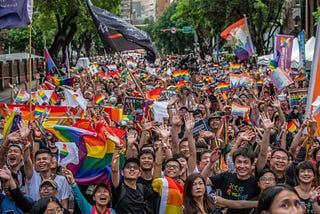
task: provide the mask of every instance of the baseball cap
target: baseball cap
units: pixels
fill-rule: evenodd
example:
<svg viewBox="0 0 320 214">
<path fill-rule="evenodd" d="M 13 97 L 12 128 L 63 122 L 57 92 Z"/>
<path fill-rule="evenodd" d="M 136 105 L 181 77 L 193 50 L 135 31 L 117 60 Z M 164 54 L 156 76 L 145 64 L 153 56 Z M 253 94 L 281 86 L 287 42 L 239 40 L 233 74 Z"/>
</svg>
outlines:
<svg viewBox="0 0 320 214">
<path fill-rule="evenodd" d="M 54 180 L 50 179 L 45 179 L 47 180 L 43 180 L 40 185 L 40 189 L 43 185 L 48 184 L 54 188 L 57 189 L 58 187 L 58 185 Z"/>
<path fill-rule="evenodd" d="M 98 183 L 94 188 L 92 194 L 92 196 L 94 196 L 99 187 L 105 187 L 109 192 L 110 193 L 109 187 L 108 187 L 106 183 Z"/>
<path fill-rule="evenodd" d="M 224 116 L 225 114 L 226 113 L 221 111 L 217 111 L 215 112 L 209 116 L 209 120 L 211 118 L 220 118 Z"/>
<path fill-rule="evenodd" d="M 123 170 L 127 164 L 132 162 L 136 163 L 140 168 L 140 163 L 139 159 L 135 158 L 131 157 L 133 158 L 128 158 L 125 162 L 123 166 Z"/>
</svg>

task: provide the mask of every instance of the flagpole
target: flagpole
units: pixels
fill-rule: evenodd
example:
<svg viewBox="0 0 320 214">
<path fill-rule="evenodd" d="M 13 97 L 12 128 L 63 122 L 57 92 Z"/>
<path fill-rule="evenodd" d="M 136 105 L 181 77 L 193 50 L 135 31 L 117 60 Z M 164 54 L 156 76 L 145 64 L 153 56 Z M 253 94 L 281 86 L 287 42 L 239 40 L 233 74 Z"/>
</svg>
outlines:
<svg viewBox="0 0 320 214">
<path fill-rule="evenodd" d="M 31 65 L 32 61 L 32 21 L 31 24 L 29 26 L 29 92 L 30 94 L 29 99 L 29 103 L 30 107 L 29 105 L 30 117 L 30 124 L 32 120 L 32 98 L 31 94 L 32 88 L 32 63 Z"/>
</svg>

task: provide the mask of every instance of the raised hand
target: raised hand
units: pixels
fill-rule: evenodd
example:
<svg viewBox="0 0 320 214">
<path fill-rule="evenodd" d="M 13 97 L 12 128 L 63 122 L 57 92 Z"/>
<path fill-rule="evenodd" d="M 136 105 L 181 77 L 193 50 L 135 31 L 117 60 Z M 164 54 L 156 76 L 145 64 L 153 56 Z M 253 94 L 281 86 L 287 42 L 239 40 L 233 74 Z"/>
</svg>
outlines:
<svg viewBox="0 0 320 214">
<path fill-rule="evenodd" d="M 215 163 L 220 157 L 220 151 L 218 147 L 217 147 L 215 148 L 214 148 L 210 155 L 210 161 L 211 163 Z"/>
<path fill-rule="evenodd" d="M 168 101 L 168 106 L 170 106 L 174 104 L 176 101 L 177 103 L 177 99 L 178 99 L 176 95 L 174 96 L 172 96 Z"/>
<path fill-rule="evenodd" d="M 280 108 L 281 106 L 281 104 L 278 98 L 274 97 L 273 97 L 269 100 L 271 101 L 271 105 L 276 108 Z"/>
<path fill-rule="evenodd" d="M 204 104 L 207 109 L 209 109 L 211 106 L 211 102 L 208 97 L 205 99 L 205 100 Z"/>
<path fill-rule="evenodd" d="M 5 164 L 1 170 L 0 168 L 0 179 L 3 180 L 1 179 L 6 180 L 10 180 L 12 178 L 11 173 L 11 172 L 7 167 Z"/>
<path fill-rule="evenodd" d="M 188 113 L 184 115 L 185 125 L 186 129 L 190 131 L 191 130 L 194 128 L 195 123 L 192 113 Z"/>
<path fill-rule="evenodd" d="M 137 134 L 136 131 L 132 130 L 129 130 L 128 134 L 127 132 L 127 142 L 128 144 L 132 144 L 136 142 L 137 138 Z"/>
<path fill-rule="evenodd" d="M 170 134 L 170 130 L 167 126 L 166 124 L 161 124 L 160 126 L 156 127 L 153 128 L 153 130 L 159 134 L 160 134 L 161 137 L 165 139 L 169 138 Z"/>
<path fill-rule="evenodd" d="M 105 136 L 116 144 L 116 146 L 120 146 L 120 140 L 108 127 L 107 130 L 104 132 Z"/>
<path fill-rule="evenodd" d="M 255 132 L 251 130 L 245 130 L 247 131 L 243 132 L 239 135 L 239 138 L 242 142 L 243 140 L 246 141 L 250 141 L 254 136 L 255 138 Z"/>
<path fill-rule="evenodd" d="M 71 171 L 66 168 L 62 168 L 62 175 L 65 176 L 69 184 L 71 185 L 75 183 L 75 180 L 73 175 Z"/>
<path fill-rule="evenodd" d="M 273 123 L 269 117 L 269 114 L 267 114 L 263 112 L 260 114 L 261 122 L 262 120 L 262 125 L 265 130 L 270 130 L 273 126 L 274 128 L 274 121 Z"/>
<path fill-rule="evenodd" d="M 16 132 L 11 132 L 11 133 L 7 135 L 7 140 L 14 142 L 18 142 L 22 140 L 21 136 L 19 131 L 14 131 Z"/>
<path fill-rule="evenodd" d="M 181 118 L 179 113 L 177 112 L 173 114 L 171 124 L 172 122 L 172 126 L 173 125 L 179 126 L 181 121 Z"/>
<path fill-rule="evenodd" d="M 30 134 L 31 130 L 31 129 L 29 124 L 22 121 L 21 121 L 19 126 L 19 130 L 21 138 L 21 139 L 25 139 L 24 140 L 28 138 Z"/>
</svg>

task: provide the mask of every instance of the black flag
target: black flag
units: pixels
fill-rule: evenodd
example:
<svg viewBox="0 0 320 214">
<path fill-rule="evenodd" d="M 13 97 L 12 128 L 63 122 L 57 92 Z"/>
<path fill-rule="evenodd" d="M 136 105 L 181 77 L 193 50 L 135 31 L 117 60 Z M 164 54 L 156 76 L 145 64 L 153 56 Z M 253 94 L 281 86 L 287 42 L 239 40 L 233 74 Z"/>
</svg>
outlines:
<svg viewBox="0 0 320 214">
<path fill-rule="evenodd" d="M 142 31 L 123 20 L 111 13 L 106 10 L 96 7 L 88 0 L 87 4 L 101 39 L 107 52 L 112 53 L 119 51 L 140 49 L 144 49 L 147 54 L 145 57 L 149 62 L 154 62 L 157 56 L 157 51 L 151 40 L 149 36 L 146 32 Z"/>
</svg>

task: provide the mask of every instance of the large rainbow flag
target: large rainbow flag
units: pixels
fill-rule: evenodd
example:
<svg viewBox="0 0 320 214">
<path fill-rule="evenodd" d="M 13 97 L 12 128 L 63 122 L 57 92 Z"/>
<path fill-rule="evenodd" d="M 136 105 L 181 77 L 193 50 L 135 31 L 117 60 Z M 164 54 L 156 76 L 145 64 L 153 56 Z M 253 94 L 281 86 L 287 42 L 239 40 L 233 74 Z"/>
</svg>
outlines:
<svg viewBox="0 0 320 214">
<path fill-rule="evenodd" d="M 89 120 L 80 120 L 71 127 L 67 126 L 61 126 L 57 125 L 51 126 L 46 126 L 45 128 L 52 133 L 62 142 L 75 142 L 79 149 L 78 159 L 79 157 L 79 164 L 68 164 L 67 168 L 73 172 L 76 182 L 83 185 L 90 185 L 104 182 L 110 185 L 111 171 L 111 161 L 115 146 L 113 142 L 106 138 L 104 134 L 105 131 L 110 131 L 117 135 L 120 139 L 124 136 L 125 132 L 124 130 L 113 127 L 108 127 L 100 121 L 96 122 L 93 128 Z M 121 154 L 121 162 L 123 162 L 124 158 Z M 125 144 L 121 141 L 123 146 Z"/>
<path fill-rule="evenodd" d="M 239 60 L 243 60 L 246 59 L 255 53 L 254 51 L 253 44 L 251 39 L 249 30 L 246 18 L 244 18 L 234 23 L 228 27 L 221 33 L 221 37 L 225 39 L 230 43 L 232 44 L 235 49 L 235 53 Z"/>
</svg>

